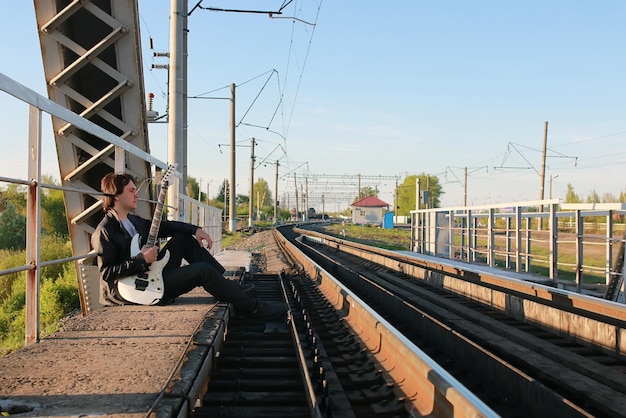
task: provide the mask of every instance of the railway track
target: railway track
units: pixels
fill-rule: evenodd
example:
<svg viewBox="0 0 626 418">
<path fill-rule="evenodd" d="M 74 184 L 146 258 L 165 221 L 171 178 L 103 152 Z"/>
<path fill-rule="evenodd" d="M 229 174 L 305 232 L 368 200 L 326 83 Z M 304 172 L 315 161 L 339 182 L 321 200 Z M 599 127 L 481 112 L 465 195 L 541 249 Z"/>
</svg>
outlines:
<svg viewBox="0 0 626 418">
<path fill-rule="evenodd" d="M 373 307 L 417 345 L 502 416 L 626 416 L 626 364 L 622 355 L 608 350 L 600 343 L 595 346 L 589 343 L 594 338 L 592 330 L 585 344 L 579 333 L 577 337 L 568 337 L 562 332 L 547 329 L 545 325 L 517 319 L 507 312 L 437 286 L 433 286 L 397 270 L 391 269 L 367 259 L 364 248 L 355 251 L 359 256 L 338 249 L 341 245 L 332 238 L 323 244 L 318 238 L 300 243 L 301 250 L 340 280 Z M 603 320 L 623 330 L 623 307 L 616 305 L 608 305 L 612 310 L 607 312 L 607 303 L 598 299 L 596 307 L 584 312 L 580 308 L 576 314 L 587 318 L 590 326 Z M 509 297 L 512 304 L 519 292 L 514 290 L 518 284 L 512 280 Z M 557 312 L 565 322 L 577 310 Z M 375 249 L 370 259 L 380 258 L 381 254 Z M 572 323 L 578 323 L 581 319 L 572 319 Z"/>
<path fill-rule="evenodd" d="M 336 297 L 344 298 L 350 312 L 337 308 L 320 287 L 318 282 L 303 270 L 297 256 L 282 243 L 284 253 L 296 267 L 291 275 L 283 273 L 279 275 L 253 274 L 245 281 L 255 283 L 254 296 L 267 300 L 284 300 L 290 305 L 288 320 L 284 322 L 255 321 L 235 316 L 229 322 L 225 340 L 215 363 L 201 407 L 195 407 L 194 416 L 247 417 L 362 417 L 395 417 L 427 415 L 422 411 L 439 416 L 495 416 L 482 402 L 467 391 L 436 365 L 419 361 L 420 354 L 393 329 L 382 323 L 376 313 L 351 296 L 340 286 L 336 287 Z M 378 353 L 391 357 L 384 365 L 361 338 L 354 326 L 364 328 L 377 327 Z M 405 376 L 399 378 L 397 373 L 389 373 L 390 361 L 397 364 L 395 368 Z M 293 244 L 296 235 L 286 230 Z M 448 391 L 447 398 L 439 394 Z"/>
<path fill-rule="evenodd" d="M 248 280 L 256 284 L 257 297 L 270 300 L 285 300 L 291 309 L 287 321 L 276 323 L 256 322 L 234 316 L 229 323 L 227 335 L 211 376 L 208 391 L 193 416 L 321 417 L 483 416 L 538 417 L 626 416 L 626 364 L 622 356 L 610 351 L 599 341 L 594 345 L 549 329 L 544 325 L 522 320 L 496 306 L 433 284 L 446 282 L 438 275 L 448 267 L 436 264 L 425 280 L 414 276 L 405 259 L 388 260 L 389 255 L 374 249 L 369 257 L 365 248 L 347 249 L 352 245 L 285 227 L 275 234 L 278 245 L 293 267 L 291 274 L 270 275 L 252 274 Z M 598 305 L 598 312 L 590 313 L 590 325 L 601 320 L 621 330 L 621 312 L 610 319 L 605 305 Z M 528 292 L 514 282 L 508 300 L 513 305 Z M 572 310 L 584 316 L 583 302 L 574 300 Z M 473 274 L 457 271 L 457 279 L 464 277 L 477 281 Z M 484 279 L 495 299 L 494 280 Z M 563 310 L 562 318 L 574 314 Z M 422 263 L 417 270 L 428 271 Z M 506 292 L 499 283 L 498 292 Z M 551 304 L 561 306 L 563 300 Z"/>
<path fill-rule="evenodd" d="M 194 417 L 219 417 L 223 416 L 254 417 L 282 416 L 299 417 L 309 416 L 307 386 L 303 378 L 299 360 L 288 324 L 284 321 L 280 322 L 266 322 L 235 315 L 230 321 L 226 336 L 209 383 L 208 389 L 202 400 L 202 408 L 196 408 Z M 283 299 L 282 286 L 284 278 L 276 275 L 258 275 L 246 282 L 255 284 L 254 296 L 269 300 L 279 301 Z"/>
<path fill-rule="evenodd" d="M 254 275 L 248 282 L 254 283 L 256 296 L 266 300 L 287 300 L 290 307 L 289 321 L 269 322 L 234 316 L 230 322 L 225 340 L 200 407 L 195 409 L 194 417 L 352 417 L 367 416 L 400 418 L 409 416 L 401 393 L 396 392 L 392 383 L 384 378 L 372 356 L 368 356 L 349 327 L 342 323 L 341 313 L 326 301 L 309 278 L 304 276 L 270 275 Z"/>
</svg>

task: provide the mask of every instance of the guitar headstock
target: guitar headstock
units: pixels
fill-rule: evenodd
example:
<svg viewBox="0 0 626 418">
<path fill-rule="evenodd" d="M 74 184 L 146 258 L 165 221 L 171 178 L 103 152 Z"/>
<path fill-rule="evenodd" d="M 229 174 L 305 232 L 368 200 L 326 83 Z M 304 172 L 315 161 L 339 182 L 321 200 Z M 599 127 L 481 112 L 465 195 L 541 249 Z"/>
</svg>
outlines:
<svg viewBox="0 0 626 418">
<path fill-rule="evenodd" d="M 177 163 L 173 164 L 170 164 L 165 172 L 162 176 L 161 181 L 161 187 L 166 188 L 169 186 L 169 177 L 171 174 L 176 168 L 177 167 Z"/>
</svg>

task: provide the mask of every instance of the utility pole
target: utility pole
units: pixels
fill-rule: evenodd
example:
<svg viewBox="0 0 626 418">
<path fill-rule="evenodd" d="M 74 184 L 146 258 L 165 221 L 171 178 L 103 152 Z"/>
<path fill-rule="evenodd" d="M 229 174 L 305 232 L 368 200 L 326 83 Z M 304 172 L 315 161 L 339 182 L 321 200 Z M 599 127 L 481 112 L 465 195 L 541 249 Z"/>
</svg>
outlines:
<svg viewBox="0 0 626 418">
<path fill-rule="evenodd" d="M 223 180 L 224 200 L 224 207 L 225 209 L 223 213 L 223 222 L 227 221 L 226 217 L 227 215 L 226 204 L 229 200 L 229 190 L 230 188 L 229 183 L 227 179 Z M 230 214 L 228 214 L 228 217 L 230 217 Z"/>
<path fill-rule="evenodd" d="M 277 225 L 278 211 L 278 178 L 279 176 L 278 171 L 279 163 L 277 159 L 276 163 L 275 184 L 275 189 L 274 210 L 274 224 Z"/>
<path fill-rule="evenodd" d="M 420 210 L 421 190 L 420 180 L 419 176 L 416 179 L 416 210 Z"/>
<path fill-rule="evenodd" d="M 306 191 L 305 198 L 305 210 L 304 212 L 306 213 L 305 218 L 306 221 L 310 220 L 309 219 L 309 201 L 308 182 L 308 177 L 306 177 L 305 180 L 305 193 Z"/>
<path fill-rule="evenodd" d="M 542 162 L 541 180 L 540 189 L 540 200 L 544 200 L 545 178 L 546 163 L 547 143 L 548 125 L 548 121 L 544 121 L 544 134 L 543 143 Z M 538 230 L 542 230 L 543 218 L 539 217 Z M 544 208 L 542 204 L 540 207 L 540 211 L 543 212 Z"/>
<path fill-rule="evenodd" d="M 464 206 L 467 206 L 467 167 L 465 167 L 464 170 Z"/>
<path fill-rule="evenodd" d="M 427 193 L 424 199 L 425 208 L 428 209 L 430 209 L 430 176 L 431 175 L 427 174 L 426 179 L 426 191 Z"/>
<path fill-rule="evenodd" d="M 304 189 L 304 187 L 301 183 L 300 188 L 300 195 L 301 203 L 300 203 L 302 210 L 302 221 L 306 221 L 307 219 L 307 208 L 305 207 L 306 203 Z"/>
<path fill-rule="evenodd" d="M 236 232 L 236 210 L 235 203 L 236 199 L 235 166 L 236 162 L 235 129 L 235 84 L 231 83 L 230 87 L 231 93 L 231 99 L 230 144 L 230 185 L 229 208 L 229 232 Z"/>
<path fill-rule="evenodd" d="M 265 200 L 266 192 L 265 190 L 264 193 L 261 197 L 260 193 L 257 189 L 256 200 L 257 209 L 256 214 L 256 218 L 254 219 L 261 219 L 262 213 L 262 204 Z"/>
<path fill-rule="evenodd" d="M 549 198 L 552 199 L 552 185 L 553 179 L 555 179 L 560 176 L 558 174 L 554 176 L 552 175 L 550 175 L 550 181 L 549 194 Z"/>
<path fill-rule="evenodd" d="M 170 11 L 170 51 L 169 72 L 168 105 L 168 164 L 177 164 L 177 170 L 184 174 L 185 165 L 183 152 L 184 148 L 183 126 L 184 120 L 183 79 L 186 78 L 183 58 L 184 52 L 183 46 L 184 18 L 186 14 L 186 0 L 171 0 Z M 179 195 L 185 193 L 185 178 L 177 180 L 178 187 L 169 187 L 168 192 L 168 205 L 174 209 L 168 211 L 168 220 L 182 219 L 184 215 Z"/>
<path fill-rule="evenodd" d="M 398 181 L 396 178 L 395 183 L 395 188 L 394 201 L 395 199 L 394 206 L 394 214 L 397 220 L 397 216 L 399 215 L 398 205 L 399 201 L 398 194 Z"/>
<path fill-rule="evenodd" d="M 180 29 L 182 32 L 182 43 L 183 47 L 182 54 L 182 67 L 183 71 L 182 82 L 182 168 L 180 165 L 182 174 L 182 189 L 184 194 L 188 194 L 186 190 L 188 178 L 188 93 L 188 24 L 188 16 L 187 12 L 188 8 L 188 0 L 182 0 L 183 13 L 182 14 L 182 26 Z"/>
<path fill-rule="evenodd" d="M 299 215 L 298 196 L 298 190 L 296 177 L 296 173 L 294 173 L 294 179 L 295 197 L 295 201 L 296 221 L 300 220 L 299 219 Z"/>
<path fill-rule="evenodd" d="M 250 173 L 250 187 L 249 210 L 249 221 L 248 223 L 249 227 L 252 227 L 254 223 L 253 211 L 254 205 L 254 175 L 255 153 L 255 139 L 256 138 L 252 137 L 251 144 L 251 150 Z"/>
<path fill-rule="evenodd" d="M 541 180 L 540 189 L 540 200 L 544 199 L 545 176 L 546 166 L 547 141 L 548 127 L 548 123 L 546 120 L 544 123 L 544 136 L 543 140 L 542 163 Z"/>
</svg>

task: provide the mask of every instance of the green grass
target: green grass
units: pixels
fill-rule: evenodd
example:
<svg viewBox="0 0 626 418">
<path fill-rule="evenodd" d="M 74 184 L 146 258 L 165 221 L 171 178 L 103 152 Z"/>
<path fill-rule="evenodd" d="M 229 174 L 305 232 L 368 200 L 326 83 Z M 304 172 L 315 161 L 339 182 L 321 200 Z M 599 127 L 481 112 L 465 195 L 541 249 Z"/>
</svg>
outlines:
<svg viewBox="0 0 626 418">
<path fill-rule="evenodd" d="M 246 238 L 254 234 L 254 232 L 248 232 L 236 231 L 232 233 L 228 231 L 222 232 L 222 250 L 235 245 Z M 274 225 L 270 222 L 264 222 L 256 221 L 254 224 L 255 227 L 262 229 L 266 229 Z"/>
<path fill-rule="evenodd" d="M 42 268 L 40 291 L 40 336 L 44 337 L 58 330 L 60 320 L 74 310 L 79 309 L 80 305 L 74 263 L 63 263 Z M 25 342 L 26 304 L 26 276 L 24 272 L 0 276 L 0 356 L 23 347 Z M 71 256 L 71 252 L 68 240 L 58 237 L 44 236 L 42 240 L 42 261 L 65 258 Z M 0 251 L 2 258 L 0 265 L 0 270 L 3 270 L 24 265 L 25 251 Z"/>
<path fill-rule="evenodd" d="M 605 283 L 604 269 L 606 261 L 603 247 L 593 246 L 588 244 L 583 247 L 584 257 L 584 264 L 586 268 L 582 275 L 582 283 L 593 284 Z M 559 267 L 558 265 L 557 279 L 567 281 L 576 281 L 576 276 L 575 266 L 576 262 L 576 247 L 571 241 L 575 238 L 568 236 L 564 231 L 559 231 L 559 237 L 562 241 L 557 245 Z M 547 231 L 540 232 L 533 231 L 535 241 L 531 245 L 530 273 L 545 277 L 550 277 L 549 259 L 550 254 Z M 503 269 L 506 264 L 506 256 L 498 251 L 505 252 L 505 241 L 502 236 L 496 236 L 496 266 Z M 477 239 L 477 248 L 487 248 L 488 240 L 484 235 Z M 486 264 L 486 254 L 477 255 L 481 263 Z M 515 270 L 514 256 L 510 258 L 511 270 Z M 460 247 L 460 236 L 455 236 L 455 245 Z M 514 242 L 510 251 L 515 251 Z M 522 243 L 522 253 L 526 250 Z M 614 257 L 618 256 L 614 252 Z"/>
<path fill-rule="evenodd" d="M 389 250 L 410 250 L 410 238 L 411 234 L 409 229 L 384 229 L 379 227 L 369 226 L 363 226 L 351 224 L 328 224 L 313 227 L 320 232 L 343 239 Z"/>
<path fill-rule="evenodd" d="M 241 232 L 233 232 L 235 233 L 228 232 L 224 232 L 222 235 L 222 249 L 225 249 L 232 246 L 236 244 L 249 235 Z"/>
</svg>

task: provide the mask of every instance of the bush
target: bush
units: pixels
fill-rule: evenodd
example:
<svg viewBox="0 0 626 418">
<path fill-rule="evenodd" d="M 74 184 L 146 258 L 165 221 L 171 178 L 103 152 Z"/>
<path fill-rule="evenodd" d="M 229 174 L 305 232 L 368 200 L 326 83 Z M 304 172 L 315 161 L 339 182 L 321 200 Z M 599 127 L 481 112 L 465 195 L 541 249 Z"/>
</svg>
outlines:
<svg viewBox="0 0 626 418">
<path fill-rule="evenodd" d="M 0 270 L 7 270 L 19 266 L 23 266 L 25 263 L 25 253 L 22 251 L 16 251 L 0 250 Z M 25 273 L 21 272 L 19 273 L 13 273 L 0 276 L 0 305 L 11 295 L 13 284 L 17 281 L 24 281 Z"/>
<path fill-rule="evenodd" d="M 46 280 L 41 289 L 40 314 L 41 315 L 40 324 L 42 336 L 48 335 L 58 330 L 58 324 L 60 320 L 76 309 L 80 308 L 76 278 L 73 267 L 66 267 L 64 275 L 56 281 Z"/>
<path fill-rule="evenodd" d="M 70 242 L 65 238 L 58 236 L 43 236 L 41 239 L 41 252 L 40 257 L 41 261 L 45 261 L 70 257 L 71 253 Z M 0 250 L 0 270 L 5 270 L 26 265 L 26 254 L 25 250 L 16 251 Z M 0 305 L 12 292 L 13 284 L 19 281 L 24 282 L 26 277 L 25 272 L 19 272 L 6 275 L 0 276 Z M 47 280 L 55 281 L 64 274 L 65 267 L 64 264 L 57 264 L 42 268 L 41 273 L 42 281 Z"/>
<path fill-rule="evenodd" d="M 40 336 L 43 337 L 59 329 L 59 321 L 74 310 L 79 308 L 80 304 L 74 263 L 65 263 L 43 269 L 42 274 L 40 292 Z M 0 304 L 0 356 L 16 349 L 23 347 L 25 339 L 25 305 L 26 295 L 24 273 L 18 273 L 18 280 L 13 280 L 9 293 Z M 46 253 L 54 259 L 63 257 L 68 249 L 66 244 L 57 242 L 49 246 L 54 248 L 47 248 Z M 21 258 L 18 265 L 23 265 L 25 259 Z"/>
<path fill-rule="evenodd" d="M 0 213 L 0 249 L 21 250 L 25 249 L 26 241 L 26 217 L 18 212 L 13 205 L 9 205 L 6 210 Z"/>
<path fill-rule="evenodd" d="M 0 354 L 4 355 L 9 352 L 22 347 L 25 340 L 25 288 L 15 290 L 11 296 L 4 301 L 0 307 Z"/>
<path fill-rule="evenodd" d="M 40 260 L 46 261 L 71 257 L 71 244 L 69 240 L 61 236 L 51 235 L 41 237 L 41 249 Z M 45 267 L 44 267 L 41 274 L 42 278 L 49 279 L 55 281 L 65 273 L 65 264 L 57 264 Z"/>
<path fill-rule="evenodd" d="M 0 355 L 5 355 L 12 351 L 17 350 L 23 347 L 25 342 L 25 308 L 23 308 L 18 316 L 10 322 L 8 332 L 5 339 L 3 339 L 0 345 Z"/>
</svg>

